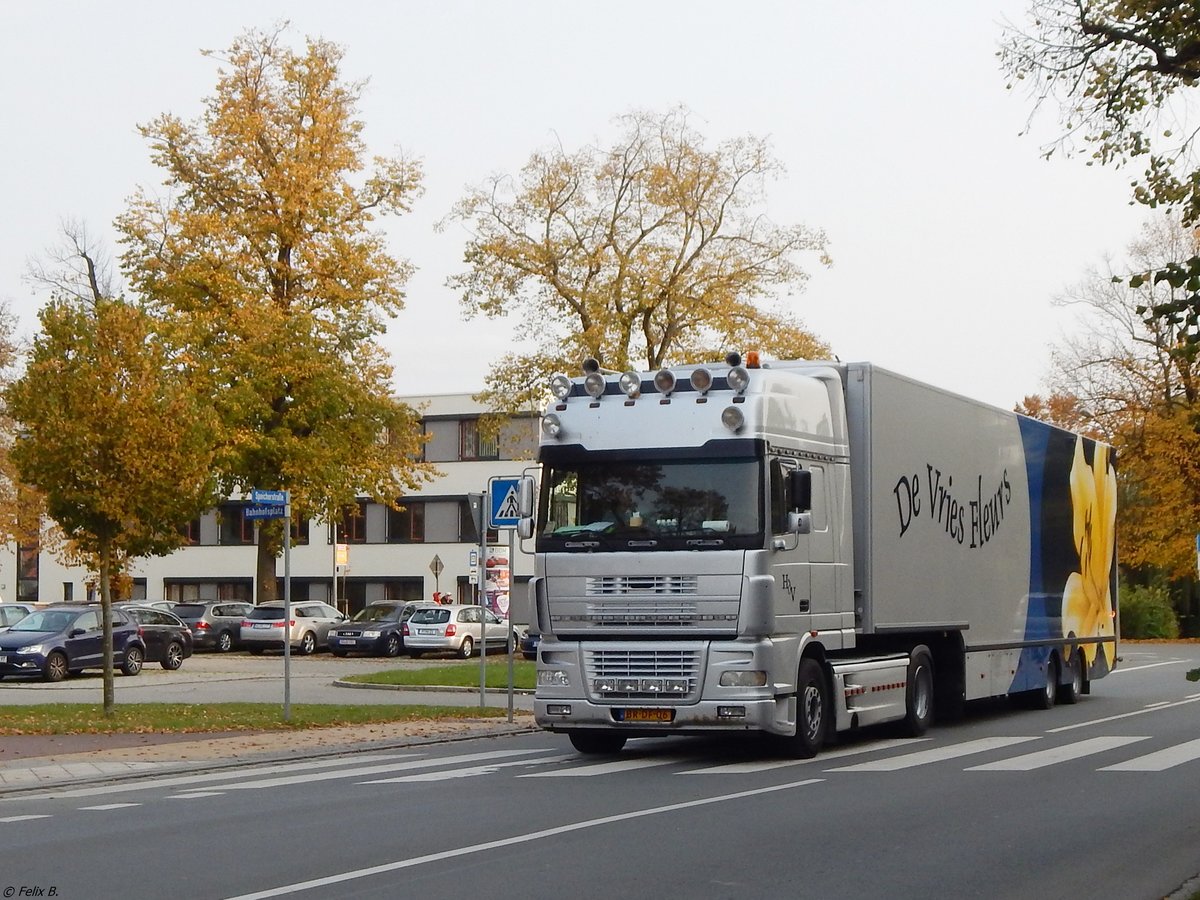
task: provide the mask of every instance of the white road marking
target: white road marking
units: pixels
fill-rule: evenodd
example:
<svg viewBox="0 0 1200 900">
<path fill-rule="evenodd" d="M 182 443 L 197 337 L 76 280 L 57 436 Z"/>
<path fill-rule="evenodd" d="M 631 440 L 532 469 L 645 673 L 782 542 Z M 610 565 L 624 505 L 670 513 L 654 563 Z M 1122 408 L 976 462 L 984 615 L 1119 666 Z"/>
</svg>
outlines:
<svg viewBox="0 0 1200 900">
<path fill-rule="evenodd" d="M 222 790 L 255 790 L 294 784 L 310 784 L 317 781 L 352 778 L 416 769 L 459 765 L 465 763 L 508 758 L 525 755 L 551 752 L 543 749 L 495 751 L 489 752 L 360 767 L 314 773 L 303 773 L 255 780 L 206 785 L 203 789 Z"/>
<path fill-rule="evenodd" d="M 491 774 L 500 769 L 509 767 L 541 765 L 568 761 L 577 758 L 576 754 L 564 754 L 547 758 L 515 760 L 449 770 L 409 775 L 359 782 L 359 784 L 383 784 L 445 781 Z"/>
<path fill-rule="evenodd" d="M 1116 675 L 1164 666 L 1185 664 L 1189 661 L 1180 659 L 1173 660 L 1148 664 L 1126 668 L 1124 667 L 1118 667 L 1107 674 L 1109 675 Z"/>
<path fill-rule="evenodd" d="M 106 811 L 126 808 L 137 807 L 141 805 L 140 803 L 114 803 L 108 804 L 82 807 L 78 809 L 85 811 Z"/>
<path fill-rule="evenodd" d="M 72 798 L 86 797 L 201 783 L 210 783 L 225 778 L 287 772 L 309 771 L 343 765 L 349 761 L 344 756 L 332 759 L 249 767 L 237 770 L 237 776 L 224 772 L 211 771 L 200 774 L 160 777 L 109 785 L 57 790 L 53 789 L 37 794 L 22 794 L 0 798 L 0 803 L 16 800 Z M 402 754 L 372 755 L 365 757 L 354 757 L 354 762 L 395 759 L 410 759 L 419 754 L 406 753 Z"/>
<path fill-rule="evenodd" d="M 545 772 L 531 773 L 515 777 L 523 778 L 591 777 L 641 769 L 663 766 L 686 761 L 689 757 L 663 756 L 655 757 L 623 759 Z"/>
<path fill-rule="evenodd" d="M 1028 771 L 1083 757 L 1148 739 L 1148 737 L 1118 736 L 1108 736 L 1089 739 L 1050 749 L 1027 754 L 1000 761 L 967 768 L 965 771 Z"/>
<path fill-rule="evenodd" d="M 969 741 L 859 764 L 827 770 L 837 772 L 883 772 L 900 770 L 984 752 L 1038 739 L 1037 737 L 995 737 Z"/>
<path fill-rule="evenodd" d="M 48 814 L 37 814 L 35 815 L 20 815 L 0 818 L 0 823 L 14 823 L 38 819 L 48 818 L 52 817 Z"/>
<path fill-rule="evenodd" d="M 198 791 L 194 792 L 181 794 L 169 795 L 165 799 L 174 800 L 187 800 L 218 796 L 223 796 L 225 791 Z"/>
<path fill-rule="evenodd" d="M 865 745 L 823 752 L 814 758 L 791 760 L 770 760 L 722 765 L 678 772 L 677 775 L 710 774 L 749 774 L 800 765 L 824 762 L 830 760 L 871 752 L 892 749 L 899 746 L 909 746 L 930 739 L 926 738 L 901 738 L 876 741 Z"/>
<path fill-rule="evenodd" d="M 229 900 L 263 900 L 350 881 L 495 849 L 544 840 L 554 836 L 655 815 L 720 803 L 821 783 L 824 779 L 810 779 L 801 781 L 634 811 L 587 820 L 556 827 L 397 861 L 238 896 Z"/>
<path fill-rule="evenodd" d="M 1100 769 L 1099 771 L 1129 771 L 1152 772 L 1162 771 L 1200 758 L 1200 738 L 1182 744 Z"/>
<path fill-rule="evenodd" d="M 1060 727 L 1047 730 L 1048 734 L 1060 733 L 1081 728 L 1093 726 L 1149 713 L 1159 711 L 1200 701 L 1200 695 L 1194 695 L 1183 700 L 1169 703 L 1165 705 L 1156 703 L 1138 710 L 1122 714 L 1119 714 L 1085 722 Z"/>
</svg>

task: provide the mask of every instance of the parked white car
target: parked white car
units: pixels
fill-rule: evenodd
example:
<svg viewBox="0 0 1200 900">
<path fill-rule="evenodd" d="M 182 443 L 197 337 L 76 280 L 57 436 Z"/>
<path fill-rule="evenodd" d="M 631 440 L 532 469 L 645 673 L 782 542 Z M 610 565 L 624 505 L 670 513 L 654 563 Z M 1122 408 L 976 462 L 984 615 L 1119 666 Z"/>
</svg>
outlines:
<svg viewBox="0 0 1200 900">
<path fill-rule="evenodd" d="M 427 652 L 453 652 L 464 659 L 472 656 L 476 647 L 481 646 L 485 636 L 487 646 L 508 648 L 511 633 L 514 647 L 518 639 L 508 620 L 499 617 L 489 609 L 476 605 L 451 604 L 447 605 L 423 607 L 415 611 L 404 627 L 404 647 L 409 656 L 416 658 Z"/>
<path fill-rule="evenodd" d="M 280 602 L 265 603 L 252 608 L 241 624 L 240 639 L 242 646 L 252 654 L 258 655 L 269 649 L 283 650 L 285 632 L 291 646 L 305 656 L 328 646 L 328 636 L 331 629 L 347 618 L 329 604 L 315 601 L 298 601 L 291 604 L 291 615 L 290 628 L 284 620 L 284 604 Z"/>
</svg>

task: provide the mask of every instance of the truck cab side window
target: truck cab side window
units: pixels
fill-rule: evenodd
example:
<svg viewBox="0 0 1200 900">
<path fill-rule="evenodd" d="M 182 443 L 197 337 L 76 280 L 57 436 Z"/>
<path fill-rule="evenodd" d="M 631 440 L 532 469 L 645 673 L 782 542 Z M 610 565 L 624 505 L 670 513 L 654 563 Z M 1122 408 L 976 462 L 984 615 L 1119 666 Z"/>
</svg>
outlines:
<svg viewBox="0 0 1200 900">
<path fill-rule="evenodd" d="M 779 458 L 772 458 L 770 462 L 770 500 L 771 530 L 773 534 L 784 534 L 788 532 L 788 483 L 787 474 L 795 467 L 790 461 L 786 462 Z"/>
</svg>

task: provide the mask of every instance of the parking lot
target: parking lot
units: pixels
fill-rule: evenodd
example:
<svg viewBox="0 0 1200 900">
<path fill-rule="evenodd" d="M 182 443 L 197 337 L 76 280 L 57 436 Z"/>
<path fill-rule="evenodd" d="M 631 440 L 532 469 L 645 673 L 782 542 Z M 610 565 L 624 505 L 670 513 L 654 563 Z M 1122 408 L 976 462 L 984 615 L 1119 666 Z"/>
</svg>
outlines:
<svg viewBox="0 0 1200 900">
<path fill-rule="evenodd" d="M 284 659 L 282 653 L 254 656 L 237 651 L 229 653 L 195 653 L 177 671 L 168 671 L 155 664 L 147 665 L 139 676 L 116 675 L 114 681 L 117 703 L 159 702 L 168 703 L 282 702 L 284 689 Z M 386 704 L 407 703 L 461 706 L 479 705 L 479 694 L 459 691 L 424 691 L 376 689 L 351 689 L 334 684 L 346 675 L 394 669 L 420 669 L 457 662 L 450 657 L 421 659 L 357 657 L 337 658 L 324 651 L 310 656 L 292 655 L 290 667 L 290 700 L 294 703 Z M 7 678 L 0 682 L 0 705 L 66 702 L 99 703 L 102 699 L 102 673 L 91 670 L 58 683 Z M 488 691 L 488 706 L 505 706 L 508 700 L 505 692 Z M 516 708 L 531 708 L 531 698 L 516 697 Z M 489 653 L 490 664 L 504 659 L 503 653 Z M 478 656 L 468 663 L 478 666 Z"/>
</svg>

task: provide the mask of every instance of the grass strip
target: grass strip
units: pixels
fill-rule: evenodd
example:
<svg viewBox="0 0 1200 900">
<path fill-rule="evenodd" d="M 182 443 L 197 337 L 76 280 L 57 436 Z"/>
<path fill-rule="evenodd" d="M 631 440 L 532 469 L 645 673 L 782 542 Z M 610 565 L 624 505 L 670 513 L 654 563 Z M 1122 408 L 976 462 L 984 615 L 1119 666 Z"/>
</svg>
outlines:
<svg viewBox="0 0 1200 900">
<path fill-rule="evenodd" d="M 181 733 L 235 731 L 278 731 L 393 722 L 444 720 L 507 716 L 507 708 L 495 708 L 399 705 L 292 704 L 290 721 L 284 722 L 280 703 L 169 704 L 165 703 L 134 703 L 115 706 L 112 717 L 106 717 L 101 704 L 54 704 L 0 706 L 0 735 L 95 733 Z"/>
<path fill-rule="evenodd" d="M 431 667 L 392 670 L 346 676 L 343 680 L 352 682 L 373 684 L 466 687 L 479 687 L 480 666 L 477 660 Z M 487 689 L 506 689 L 508 682 L 508 658 L 504 657 L 490 661 L 485 665 Z M 535 685 L 535 662 L 526 660 L 513 660 L 514 688 L 532 690 Z"/>
</svg>

